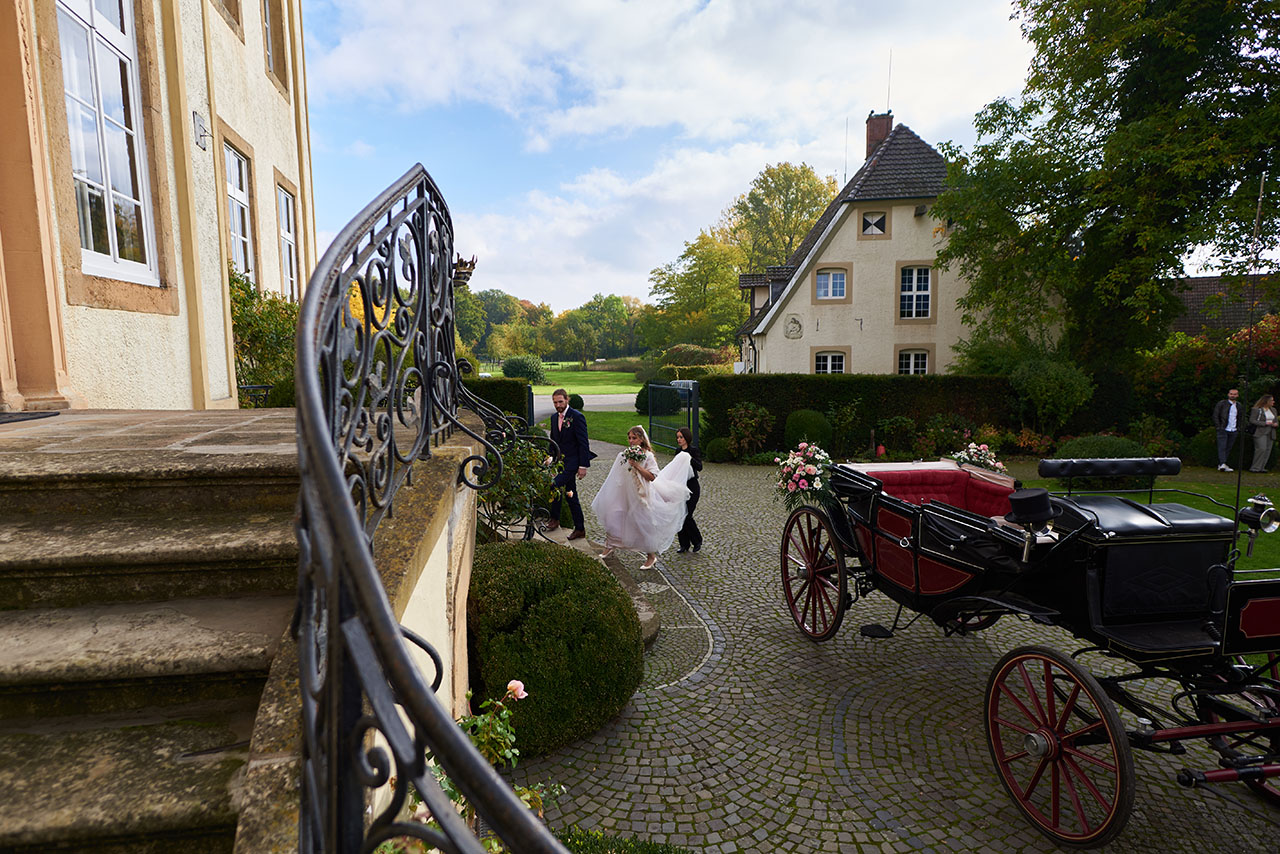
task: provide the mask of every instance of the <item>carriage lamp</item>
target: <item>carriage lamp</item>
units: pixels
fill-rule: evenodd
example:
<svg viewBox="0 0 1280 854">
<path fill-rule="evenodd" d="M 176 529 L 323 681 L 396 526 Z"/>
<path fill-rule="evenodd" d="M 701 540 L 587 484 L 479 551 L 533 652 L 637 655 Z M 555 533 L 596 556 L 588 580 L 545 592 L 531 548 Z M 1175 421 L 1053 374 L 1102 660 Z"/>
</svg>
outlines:
<svg viewBox="0 0 1280 854">
<path fill-rule="evenodd" d="M 1280 528 L 1280 515 L 1269 498 L 1264 494 L 1260 493 L 1247 500 L 1247 505 L 1238 512 L 1238 521 L 1249 528 L 1246 556 L 1252 556 L 1254 543 L 1259 532 L 1273 533 Z"/>
</svg>

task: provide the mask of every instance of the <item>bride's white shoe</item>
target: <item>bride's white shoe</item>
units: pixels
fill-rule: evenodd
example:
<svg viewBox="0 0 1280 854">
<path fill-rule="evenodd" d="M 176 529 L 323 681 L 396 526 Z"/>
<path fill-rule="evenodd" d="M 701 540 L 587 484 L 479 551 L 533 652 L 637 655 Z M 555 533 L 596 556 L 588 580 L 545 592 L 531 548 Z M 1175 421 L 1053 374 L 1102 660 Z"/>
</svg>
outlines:
<svg viewBox="0 0 1280 854">
<path fill-rule="evenodd" d="M 651 556 L 645 563 L 641 564 L 639 568 L 645 570 L 652 569 L 656 563 L 657 559 L 657 554 Z"/>
<path fill-rule="evenodd" d="M 598 555 L 601 559 L 607 558 L 613 554 L 615 550 L 614 548 L 607 548 Z"/>
</svg>

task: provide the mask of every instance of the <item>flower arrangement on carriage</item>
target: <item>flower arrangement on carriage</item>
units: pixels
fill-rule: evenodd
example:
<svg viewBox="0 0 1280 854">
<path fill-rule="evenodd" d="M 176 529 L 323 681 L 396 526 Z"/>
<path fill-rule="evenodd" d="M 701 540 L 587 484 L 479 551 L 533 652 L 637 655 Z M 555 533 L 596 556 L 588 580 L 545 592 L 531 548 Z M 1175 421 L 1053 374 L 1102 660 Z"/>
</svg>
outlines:
<svg viewBox="0 0 1280 854">
<path fill-rule="evenodd" d="M 979 444 L 971 442 L 966 447 L 950 456 L 959 463 L 1005 474 L 1008 473 L 1005 464 L 999 461 L 994 453 L 987 444 Z"/>
<path fill-rule="evenodd" d="M 831 463 L 831 456 L 816 444 L 801 442 L 796 449 L 790 452 L 785 458 L 775 457 L 775 462 L 779 465 L 775 487 L 775 497 L 781 497 L 789 513 L 804 504 L 821 505 L 833 497 L 825 467 Z"/>
</svg>

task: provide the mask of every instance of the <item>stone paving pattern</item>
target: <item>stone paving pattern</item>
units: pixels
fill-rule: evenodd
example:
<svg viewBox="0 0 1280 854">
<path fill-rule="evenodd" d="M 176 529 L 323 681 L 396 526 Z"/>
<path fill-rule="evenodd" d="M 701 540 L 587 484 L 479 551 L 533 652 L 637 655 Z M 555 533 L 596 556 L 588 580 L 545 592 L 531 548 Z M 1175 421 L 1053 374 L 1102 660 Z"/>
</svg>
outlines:
<svg viewBox="0 0 1280 854">
<path fill-rule="evenodd" d="M 523 760 L 513 774 L 518 782 L 553 780 L 568 786 L 568 794 L 546 814 L 552 826 L 578 825 L 708 852 L 1042 852 L 1059 850 L 1024 820 L 999 783 L 984 739 L 982 705 L 988 673 L 1005 651 L 1034 642 L 1071 652 L 1082 645 L 1060 630 L 1006 618 L 982 634 L 950 638 L 924 620 L 883 641 L 862 638 L 857 627 L 868 622 L 892 623 L 894 608 L 879 592 L 855 604 L 834 639 L 815 644 L 797 631 L 782 599 L 778 551 L 785 511 L 771 499 L 772 468 L 707 464 L 697 516 L 707 542 L 700 554 L 663 553 L 654 571 L 638 571 L 643 555 L 618 553 L 661 616 L 660 636 L 646 654 L 645 682 L 622 713 L 596 734 L 544 757 Z M 1179 787 L 1173 778 L 1180 767 L 1215 768 L 1215 757 L 1200 743 L 1190 743 L 1185 758 L 1136 752 L 1136 805 L 1126 830 L 1106 851 L 1271 854 L 1280 850 L 1280 816 L 1238 785 L 1215 788 L 1242 803 Z M 584 485 L 589 504 L 608 466 L 593 466 Z M 589 537 L 604 539 L 587 508 Z M 607 461 L 619 447 L 592 443 Z"/>
</svg>

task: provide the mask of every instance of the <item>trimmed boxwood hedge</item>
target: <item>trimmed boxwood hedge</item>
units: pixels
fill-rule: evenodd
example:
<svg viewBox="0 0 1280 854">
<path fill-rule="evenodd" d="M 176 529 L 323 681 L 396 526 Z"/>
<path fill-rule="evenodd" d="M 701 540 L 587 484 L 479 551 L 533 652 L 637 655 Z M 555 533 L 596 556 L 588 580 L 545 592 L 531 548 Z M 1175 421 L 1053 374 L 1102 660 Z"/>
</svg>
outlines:
<svg viewBox="0 0 1280 854">
<path fill-rule="evenodd" d="M 955 412 L 973 423 L 1017 428 L 1013 392 L 1006 378 L 989 376 L 929 375 L 918 376 L 880 375 L 741 374 L 737 375 L 708 375 L 700 378 L 700 402 L 714 435 L 728 435 L 728 409 L 744 400 L 766 407 L 775 417 L 774 428 L 764 440 L 764 447 L 784 447 L 786 416 L 799 408 L 827 412 L 827 408 L 857 401 L 861 434 L 853 446 L 861 447 L 871 426 L 890 416 L 908 414 L 922 424 L 935 414 Z"/>
<path fill-rule="evenodd" d="M 505 412 L 513 413 L 521 417 L 529 417 L 527 393 L 528 382 L 522 379 L 504 378 L 474 378 L 464 377 L 463 382 L 464 386 L 477 396 L 487 401 Z"/>
<path fill-rule="evenodd" d="M 485 544 L 476 547 L 467 607 L 473 689 L 477 698 L 501 695 L 510 680 L 520 679 L 530 696 L 511 707 L 521 756 L 539 755 L 592 733 L 621 711 L 640 683 L 643 673 L 643 648 L 640 626 L 632 601 L 612 574 L 598 561 L 578 551 L 553 544 L 520 541 Z"/>
</svg>

